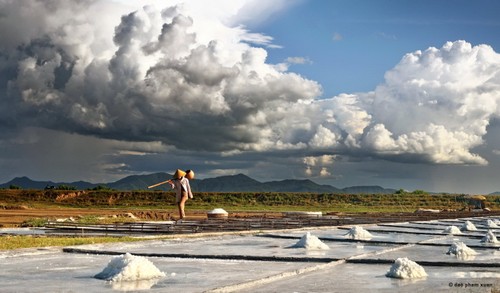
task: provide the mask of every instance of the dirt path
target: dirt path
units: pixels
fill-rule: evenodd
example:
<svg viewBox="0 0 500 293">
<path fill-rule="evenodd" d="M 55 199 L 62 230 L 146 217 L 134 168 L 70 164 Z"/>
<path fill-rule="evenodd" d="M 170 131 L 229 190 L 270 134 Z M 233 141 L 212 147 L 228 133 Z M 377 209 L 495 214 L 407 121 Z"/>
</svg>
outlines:
<svg viewBox="0 0 500 293">
<path fill-rule="evenodd" d="M 37 209 L 6 209 L 0 210 L 0 227 L 16 227 L 21 226 L 23 222 L 30 219 L 39 218 L 55 219 L 60 218 L 64 218 L 93 215 L 98 216 L 111 215 L 124 213 L 128 213 L 130 211 L 120 210 L 87 209 L 65 209 L 57 208 Z"/>
<path fill-rule="evenodd" d="M 131 214 L 140 219 L 147 220 L 176 220 L 178 217 L 176 210 L 142 210 L 116 209 L 82 208 L 46 208 L 42 209 L 32 208 L 23 208 L 19 207 L 10 209 L 0 209 L 0 227 L 20 227 L 25 221 L 38 218 L 45 219 L 56 220 L 54 219 L 76 218 L 88 216 L 112 216 L 127 217 Z M 187 212 L 187 219 L 193 220 L 206 219 L 206 211 L 195 211 L 191 210 Z M 276 216 L 281 213 L 251 212 L 253 213 L 237 213 L 231 215 L 234 217 L 266 216 L 271 215 Z"/>
</svg>

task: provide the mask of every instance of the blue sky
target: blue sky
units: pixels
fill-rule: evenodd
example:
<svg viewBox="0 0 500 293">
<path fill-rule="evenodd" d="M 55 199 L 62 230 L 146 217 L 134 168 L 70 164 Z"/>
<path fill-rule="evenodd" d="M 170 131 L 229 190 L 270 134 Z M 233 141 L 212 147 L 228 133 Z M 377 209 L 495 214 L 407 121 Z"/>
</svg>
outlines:
<svg viewBox="0 0 500 293">
<path fill-rule="evenodd" d="M 56 0 L 47 5 L 40 1 L 10 0 L 0 2 L 0 183 L 18 176 L 27 176 L 35 180 L 109 182 L 131 175 L 194 168 L 199 179 L 242 173 L 260 181 L 291 179 L 310 179 L 318 183 L 342 187 L 357 185 L 378 185 L 389 188 L 464 193 L 488 193 L 500 190 L 496 174 L 500 171 L 500 39 L 499 2 L 491 0 L 467 1 L 405 1 L 233 0 L 148 1 L 120 0 L 74 1 Z"/>
<path fill-rule="evenodd" d="M 498 16 L 500 9 L 500 2 L 491 0 L 481 1 L 448 1 L 444 0 L 430 1 L 386 0 L 368 1 L 364 0 L 344 1 L 333 0 L 329 1 L 311 1 L 301 1 L 270 18 L 256 24 L 250 23 L 248 27 L 258 32 L 262 32 L 273 37 L 275 43 L 284 48 L 268 50 L 270 63 L 279 63 L 291 56 L 301 56 L 310 60 L 310 64 L 292 66 L 291 70 L 299 72 L 312 79 L 319 81 L 323 87 L 325 97 L 346 93 L 370 91 L 383 81 L 385 72 L 398 63 L 404 54 L 430 47 L 441 47 L 446 41 L 465 40 L 473 44 L 488 44 L 498 51 L 500 39 L 495 36 L 500 27 Z"/>
</svg>

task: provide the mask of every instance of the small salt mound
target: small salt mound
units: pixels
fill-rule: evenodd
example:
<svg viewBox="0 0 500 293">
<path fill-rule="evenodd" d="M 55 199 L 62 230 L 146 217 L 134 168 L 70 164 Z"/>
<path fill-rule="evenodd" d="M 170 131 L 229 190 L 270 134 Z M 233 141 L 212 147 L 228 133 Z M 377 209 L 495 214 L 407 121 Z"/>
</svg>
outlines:
<svg viewBox="0 0 500 293">
<path fill-rule="evenodd" d="M 294 245 L 290 247 L 293 248 L 304 248 L 310 250 L 328 250 L 329 248 L 326 244 L 322 242 L 319 238 L 315 236 L 310 234 L 310 232 L 308 232 Z"/>
<path fill-rule="evenodd" d="M 113 282 L 146 280 L 163 277 L 166 275 L 158 269 L 154 264 L 144 257 L 131 255 L 130 253 L 125 253 L 127 254 L 112 258 L 112 259 L 104 270 L 93 277 L 106 280 Z"/>
<path fill-rule="evenodd" d="M 207 213 L 207 217 L 210 218 L 227 218 L 228 216 L 228 212 L 221 208 L 215 208 Z"/>
<path fill-rule="evenodd" d="M 228 212 L 221 208 L 216 208 L 214 209 L 208 212 L 211 214 L 228 214 Z"/>
<path fill-rule="evenodd" d="M 355 226 L 351 228 L 348 233 L 343 236 L 345 236 L 352 239 L 370 239 L 374 236 L 373 235 L 363 228 L 359 226 Z"/>
<path fill-rule="evenodd" d="M 489 219 L 486 222 L 486 226 L 490 228 L 498 228 L 498 225 L 493 221 Z"/>
<path fill-rule="evenodd" d="M 467 220 L 461 227 L 461 230 L 464 231 L 476 231 L 477 229 L 475 225 L 471 222 Z"/>
<path fill-rule="evenodd" d="M 407 258 L 398 258 L 394 263 L 386 274 L 387 277 L 396 278 L 406 279 L 421 278 L 428 276 L 423 267 L 412 261 Z"/>
<path fill-rule="evenodd" d="M 444 229 L 443 233 L 452 234 L 460 234 L 462 233 L 458 227 L 454 226 L 448 226 L 448 227 Z"/>
<path fill-rule="evenodd" d="M 452 244 L 447 253 L 449 255 L 454 254 L 457 258 L 462 259 L 470 259 L 472 255 L 473 256 L 477 254 L 477 252 L 467 246 L 462 242 L 457 242 Z"/>
<path fill-rule="evenodd" d="M 494 234 L 490 229 L 487 234 L 481 239 L 481 242 L 488 243 L 497 243 L 498 241 L 495 235 Z"/>
</svg>

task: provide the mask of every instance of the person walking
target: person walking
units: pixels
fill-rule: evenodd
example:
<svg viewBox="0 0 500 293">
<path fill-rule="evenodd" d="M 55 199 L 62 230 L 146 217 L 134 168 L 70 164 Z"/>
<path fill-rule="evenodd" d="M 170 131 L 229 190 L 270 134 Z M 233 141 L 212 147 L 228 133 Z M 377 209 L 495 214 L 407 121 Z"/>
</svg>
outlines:
<svg viewBox="0 0 500 293">
<path fill-rule="evenodd" d="M 179 220 L 185 219 L 185 204 L 188 198 L 193 198 L 193 196 L 190 185 L 189 180 L 194 178 L 194 171 L 190 170 L 183 171 L 178 168 L 174 174 L 172 179 L 168 181 L 172 189 L 176 189 L 176 203 L 178 207 L 179 213 Z"/>
</svg>

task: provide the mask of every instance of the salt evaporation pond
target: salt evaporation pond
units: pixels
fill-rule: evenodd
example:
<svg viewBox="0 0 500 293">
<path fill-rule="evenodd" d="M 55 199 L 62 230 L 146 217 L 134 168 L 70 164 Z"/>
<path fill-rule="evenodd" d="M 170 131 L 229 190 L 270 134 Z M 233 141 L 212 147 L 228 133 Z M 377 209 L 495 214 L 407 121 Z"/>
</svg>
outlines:
<svg viewBox="0 0 500 293">
<path fill-rule="evenodd" d="M 304 248 L 310 250 L 327 250 L 330 248 L 326 244 L 322 242 L 319 238 L 315 236 L 310 234 L 310 232 L 308 232 L 294 245 L 290 247 L 293 248 Z"/>
<path fill-rule="evenodd" d="M 398 258 L 390 268 L 386 275 L 387 277 L 404 279 L 408 279 L 423 278 L 427 276 L 427 274 L 422 266 L 419 265 L 415 262 L 406 258 Z"/>
<path fill-rule="evenodd" d="M 351 228 L 348 233 L 345 234 L 345 236 L 352 239 L 361 240 L 368 240 L 374 237 L 373 236 L 373 235 L 362 227 L 360 226 L 355 226 Z"/>
<path fill-rule="evenodd" d="M 0 235 L 4 234 L 5 235 L 41 235 L 45 234 L 45 231 L 43 229 L 35 228 L 0 228 Z"/>
<path fill-rule="evenodd" d="M 487 286 L 485 293 L 500 289 L 499 249 L 493 245 L 479 244 L 482 235 L 471 237 L 470 233 L 457 236 L 449 235 L 409 234 L 407 229 L 403 235 L 409 235 L 410 244 L 379 244 L 380 232 L 373 239 L 362 242 L 349 240 L 340 234 L 345 228 L 340 229 L 312 228 L 249 234 L 234 233 L 216 237 L 161 239 L 136 242 L 79 246 L 80 253 L 64 253 L 55 249 L 30 250 L 38 255 L 22 254 L 15 252 L 0 252 L 0 292 L 82 292 L 86 293 L 147 290 L 151 292 L 375 292 L 452 292 L 448 284 L 481 284 Z M 124 269 L 127 257 L 126 251 L 137 257 L 142 254 L 139 264 L 149 259 L 157 270 L 151 279 L 146 275 L 138 276 Z M 450 244 L 442 242 L 463 240 L 464 244 L 475 243 L 474 248 L 480 251 L 473 262 L 461 260 L 450 255 L 460 255 L 460 246 L 451 249 Z M 316 240 L 325 241 L 330 250 L 310 252 L 306 249 L 289 249 L 291 239 L 299 240 L 304 248 Z M 333 232 L 339 235 L 338 239 L 312 236 L 317 234 L 329 235 Z M 398 239 L 399 232 L 391 231 L 397 235 L 384 235 L 391 239 Z M 114 265 L 110 265 L 117 253 L 122 254 Z M 102 273 L 102 280 L 93 277 Z M 158 271 L 166 276 L 157 276 Z M 285 234 L 281 239 L 279 233 Z"/>
</svg>

